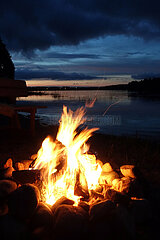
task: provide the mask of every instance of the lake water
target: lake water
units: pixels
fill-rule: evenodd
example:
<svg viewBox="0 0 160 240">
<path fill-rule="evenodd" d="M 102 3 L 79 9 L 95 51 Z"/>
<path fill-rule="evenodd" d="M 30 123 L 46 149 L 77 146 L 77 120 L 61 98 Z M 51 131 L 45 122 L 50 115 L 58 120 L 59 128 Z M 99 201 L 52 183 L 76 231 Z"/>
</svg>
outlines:
<svg viewBox="0 0 160 240">
<path fill-rule="evenodd" d="M 77 90 L 73 91 L 58 91 L 46 92 L 47 95 L 41 95 L 39 96 L 35 95 L 24 98 L 19 98 L 18 104 L 35 105 L 44 105 L 48 107 L 45 109 L 38 109 L 37 116 L 40 118 L 41 124 L 57 124 L 62 114 L 63 104 L 69 108 L 74 111 L 81 106 L 85 107 L 86 103 L 94 103 L 92 108 L 86 107 L 86 125 L 90 128 L 95 127 L 99 127 L 99 132 L 108 134 L 119 135 L 133 135 L 152 138 L 156 138 L 160 139 L 160 99 L 147 98 L 143 97 L 137 97 L 133 92 L 132 94 L 127 91 L 107 90 L 103 91 L 99 90 L 93 91 L 79 91 Z"/>
</svg>

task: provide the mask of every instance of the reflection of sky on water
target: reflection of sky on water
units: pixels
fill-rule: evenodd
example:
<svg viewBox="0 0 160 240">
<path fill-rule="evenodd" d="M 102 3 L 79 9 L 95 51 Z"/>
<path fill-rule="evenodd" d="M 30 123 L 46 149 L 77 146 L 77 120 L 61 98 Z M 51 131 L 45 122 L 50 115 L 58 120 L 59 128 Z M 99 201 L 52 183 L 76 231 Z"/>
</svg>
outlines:
<svg viewBox="0 0 160 240">
<path fill-rule="evenodd" d="M 118 135 L 126 135 L 130 134 L 133 135 L 137 134 L 139 135 L 160 136 L 160 100 L 153 101 L 145 98 L 130 97 L 127 91 L 97 91 L 59 91 L 49 92 L 48 91 L 49 95 L 34 96 L 30 96 L 26 98 L 20 98 L 18 103 L 29 104 L 46 105 L 47 109 L 38 109 L 38 115 L 43 123 L 53 124 L 57 124 L 62 112 L 63 104 L 75 111 L 78 107 L 85 106 L 86 101 L 92 101 L 96 96 L 96 101 L 93 108 L 87 108 L 86 113 L 87 120 L 86 123 L 89 127 L 100 127 L 99 131 L 103 133 L 113 134 Z M 120 102 L 111 107 L 105 115 L 103 116 L 104 113 L 110 104 L 117 102 L 117 101 L 121 101 Z"/>
<path fill-rule="evenodd" d="M 97 87 L 103 86 L 126 83 L 130 82 L 134 80 L 131 76 L 132 75 L 127 74 L 115 75 L 111 74 L 113 75 L 106 75 L 98 76 L 98 78 L 96 79 L 92 78 L 94 79 L 87 80 L 89 79 L 73 80 L 68 80 L 44 79 L 38 79 L 26 80 L 27 87 L 28 86 L 79 86 L 77 87 L 84 86 L 99 86 Z"/>
</svg>

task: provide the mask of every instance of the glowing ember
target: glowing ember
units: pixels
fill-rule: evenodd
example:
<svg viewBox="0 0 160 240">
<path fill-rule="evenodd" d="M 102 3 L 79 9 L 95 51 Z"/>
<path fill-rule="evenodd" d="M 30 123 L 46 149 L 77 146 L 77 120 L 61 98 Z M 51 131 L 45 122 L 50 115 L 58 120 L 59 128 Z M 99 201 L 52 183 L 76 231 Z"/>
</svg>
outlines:
<svg viewBox="0 0 160 240">
<path fill-rule="evenodd" d="M 82 196 L 75 196 L 75 187 L 78 181 L 82 188 L 89 190 L 95 189 L 99 185 L 98 180 L 100 176 L 102 170 L 100 164 L 96 159 L 95 155 L 87 154 L 88 148 L 86 142 L 97 128 L 91 129 L 86 128 L 79 133 L 77 131 L 78 127 L 85 122 L 84 115 L 85 113 L 84 108 L 77 109 L 74 113 L 71 110 L 67 111 L 67 107 L 64 106 L 62 115 L 60 120 L 60 124 L 57 136 L 54 142 L 49 136 L 43 141 L 41 149 L 38 151 L 38 155 L 34 165 L 34 169 L 41 169 L 41 173 L 43 184 L 41 192 L 43 196 L 44 201 L 52 205 L 61 197 L 64 196 L 75 201 L 76 205 L 81 197 Z"/>
</svg>

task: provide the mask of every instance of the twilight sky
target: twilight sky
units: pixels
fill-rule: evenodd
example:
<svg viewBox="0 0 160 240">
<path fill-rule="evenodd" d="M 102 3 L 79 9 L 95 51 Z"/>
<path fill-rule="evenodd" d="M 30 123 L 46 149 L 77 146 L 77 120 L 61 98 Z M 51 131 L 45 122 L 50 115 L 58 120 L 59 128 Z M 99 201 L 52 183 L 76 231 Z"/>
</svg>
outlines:
<svg viewBox="0 0 160 240">
<path fill-rule="evenodd" d="M 16 77 L 20 79 L 34 79 L 38 78 L 58 80 L 58 81 L 67 80 L 87 80 L 96 79 L 95 76 L 105 76 L 111 73 L 120 73 L 137 74 L 149 72 L 156 73 L 160 73 L 160 0 L 114 0 L 110 1 L 106 0 L 16 0 L 1 0 L 0 13 L 0 36 L 10 52 L 16 68 Z"/>
</svg>

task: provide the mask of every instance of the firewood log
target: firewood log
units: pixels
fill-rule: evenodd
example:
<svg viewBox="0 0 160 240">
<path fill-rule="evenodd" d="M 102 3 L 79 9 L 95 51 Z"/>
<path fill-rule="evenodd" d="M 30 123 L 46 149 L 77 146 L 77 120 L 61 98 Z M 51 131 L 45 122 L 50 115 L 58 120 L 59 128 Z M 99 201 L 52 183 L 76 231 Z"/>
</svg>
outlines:
<svg viewBox="0 0 160 240">
<path fill-rule="evenodd" d="M 40 180 L 40 170 L 21 170 L 19 171 L 14 171 L 12 175 L 14 180 L 18 183 L 21 184 L 31 183 L 35 183 L 36 181 Z"/>
</svg>

